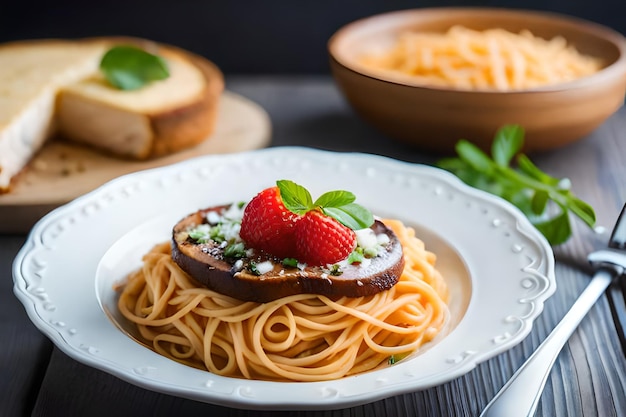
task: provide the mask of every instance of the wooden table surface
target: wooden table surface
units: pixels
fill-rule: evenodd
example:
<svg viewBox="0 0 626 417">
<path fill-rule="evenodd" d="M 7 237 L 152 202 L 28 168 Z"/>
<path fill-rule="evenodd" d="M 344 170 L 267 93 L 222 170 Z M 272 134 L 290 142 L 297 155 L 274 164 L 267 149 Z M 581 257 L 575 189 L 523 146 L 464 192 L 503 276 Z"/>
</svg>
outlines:
<svg viewBox="0 0 626 417">
<path fill-rule="evenodd" d="M 555 248 L 557 285 L 556 293 L 550 298 L 528 337 L 519 345 L 480 365 L 468 374 L 436 387 L 348 409 L 321 411 L 247 411 L 206 404 L 148 391 L 77 362 L 60 351 L 33 326 L 20 303 L 13 295 L 11 265 L 26 236 L 18 234 L 0 236 L 0 394 L 0 416 L 168 416 L 172 415 L 239 416 L 411 416 L 476 416 L 506 381 L 556 325 L 588 282 L 590 271 L 586 258 L 588 253 L 606 246 L 608 234 L 626 199 L 626 145 L 626 109 L 622 108 L 590 136 L 568 147 L 531 157 L 535 163 L 554 176 L 571 178 L 575 193 L 595 208 L 599 225 L 609 230 L 593 232 L 578 221 L 574 222 L 573 238 L 566 244 Z M 227 88 L 249 98 L 263 106 L 271 117 L 273 132 L 271 146 L 298 145 L 338 151 L 356 151 L 384 155 L 413 162 L 431 164 L 435 157 L 390 141 L 367 126 L 352 112 L 328 77 L 274 77 L 227 77 Z M 601 298 L 561 352 L 550 375 L 537 411 L 536 416 L 626 416 L 626 360 L 612 317 L 607 296 Z M 623 302 L 616 310 L 624 317 Z"/>
</svg>

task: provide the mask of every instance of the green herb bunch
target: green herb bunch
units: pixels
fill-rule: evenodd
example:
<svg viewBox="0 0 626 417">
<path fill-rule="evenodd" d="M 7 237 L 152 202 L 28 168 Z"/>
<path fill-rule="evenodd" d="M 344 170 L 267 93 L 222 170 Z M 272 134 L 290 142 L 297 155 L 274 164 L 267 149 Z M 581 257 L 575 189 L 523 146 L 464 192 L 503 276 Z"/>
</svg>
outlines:
<svg viewBox="0 0 626 417">
<path fill-rule="evenodd" d="M 589 204 L 576 197 L 571 190 L 570 180 L 554 178 L 542 171 L 524 154 L 520 152 L 524 142 L 524 129 L 517 125 L 505 125 L 496 132 L 492 146 L 490 156 L 467 140 L 460 140 L 455 147 L 458 157 L 442 159 L 436 165 L 451 172 L 469 185 L 501 197 L 518 207 L 547 239 L 552 246 L 564 243 L 571 235 L 570 213 L 574 214 L 590 227 L 594 227 L 596 219 L 595 212 Z"/>
</svg>

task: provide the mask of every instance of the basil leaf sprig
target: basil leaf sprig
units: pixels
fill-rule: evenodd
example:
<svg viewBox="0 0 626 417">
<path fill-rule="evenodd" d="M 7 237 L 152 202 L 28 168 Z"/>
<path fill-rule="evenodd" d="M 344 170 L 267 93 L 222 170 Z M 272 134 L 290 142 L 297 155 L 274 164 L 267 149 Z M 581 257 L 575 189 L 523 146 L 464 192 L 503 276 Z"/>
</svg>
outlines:
<svg viewBox="0 0 626 417">
<path fill-rule="evenodd" d="M 353 202 L 357 199 L 354 194 L 348 191 L 339 190 L 326 192 L 313 202 L 311 195 L 307 189 L 289 180 L 279 180 L 277 183 L 283 203 L 287 209 L 297 214 L 302 215 L 309 211 L 319 209 L 325 214 L 335 219 L 344 225 L 354 230 L 364 229 L 371 226 L 374 221 L 372 213 L 364 207 Z"/>
<path fill-rule="evenodd" d="M 484 190 L 507 200 L 519 208 L 548 240 L 551 245 L 563 244 L 571 235 L 570 212 L 592 228 L 597 220 L 592 206 L 573 195 L 570 180 L 555 178 L 542 171 L 524 154 L 520 153 L 524 140 L 524 129 L 517 125 L 505 125 L 496 132 L 491 149 L 491 157 L 467 140 L 460 140 L 456 145 L 457 158 L 446 158 L 437 162 L 438 166 L 453 173 L 470 186 Z"/>
<path fill-rule="evenodd" d="M 100 64 L 100 69 L 109 83 L 115 87 L 122 90 L 135 90 L 143 87 L 151 82 L 161 80 L 168 78 L 170 74 L 167 64 L 163 58 L 157 55 L 152 54 L 138 47 L 130 45 L 121 45 L 113 47 L 106 52 L 102 58 Z"/>
</svg>

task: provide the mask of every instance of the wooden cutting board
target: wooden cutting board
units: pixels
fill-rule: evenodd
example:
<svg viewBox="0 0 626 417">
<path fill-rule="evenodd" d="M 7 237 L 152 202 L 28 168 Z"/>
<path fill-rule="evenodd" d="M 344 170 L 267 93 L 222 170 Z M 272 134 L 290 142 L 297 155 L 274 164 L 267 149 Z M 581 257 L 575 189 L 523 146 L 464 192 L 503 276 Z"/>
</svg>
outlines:
<svg viewBox="0 0 626 417">
<path fill-rule="evenodd" d="M 0 194 L 0 233 L 23 233 L 29 231 L 33 224 L 49 211 L 119 176 L 137 171 L 171 164 L 193 157 L 209 154 L 231 153 L 261 148 L 269 144 L 271 137 L 271 123 L 268 115 L 259 105 L 235 93 L 225 91 L 221 97 L 220 108 L 215 131 L 207 141 L 196 147 L 158 159 L 146 161 L 129 161 L 108 156 L 87 148 L 57 140 L 50 140 L 20 175 L 10 193 Z"/>
</svg>

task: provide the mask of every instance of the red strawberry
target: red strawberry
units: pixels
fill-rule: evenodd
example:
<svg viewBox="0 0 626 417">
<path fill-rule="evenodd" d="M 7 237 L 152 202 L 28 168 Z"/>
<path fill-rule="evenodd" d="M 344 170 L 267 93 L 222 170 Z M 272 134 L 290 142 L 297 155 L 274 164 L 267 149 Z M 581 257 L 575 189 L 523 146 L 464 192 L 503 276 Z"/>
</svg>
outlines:
<svg viewBox="0 0 626 417">
<path fill-rule="evenodd" d="M 294 227 L 300 216 L 288 210 L 283 204 L 278 187 L 271 187 L 260 192 L 249 202 L 244 211 L 241 225 L 240 236 L 248 247 L 262 250 L 279 258 L 295 257 L 295 242 Z"/>
<path fill-rule="evenodd" d="M 296 223 L 295 231 L 297 258 L 300 262 L 304 262 L 310 265 L 324 265 L 336 263 L 346 258 L 356 248 L 356 236 L 353 230 L 343 225 L 333 218 L 325 215 L 321 211 L 313 210 L 308 212 Z"/>
</svg>

